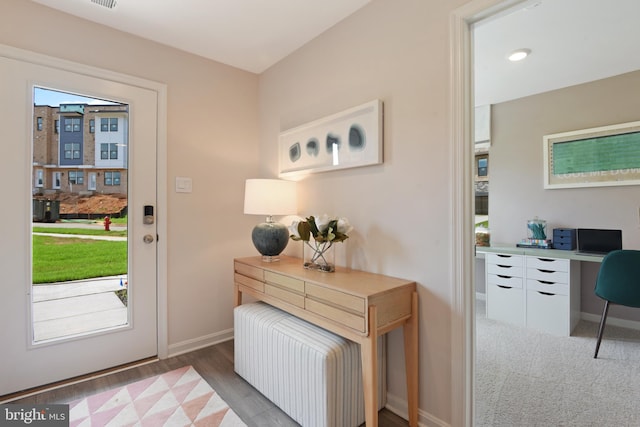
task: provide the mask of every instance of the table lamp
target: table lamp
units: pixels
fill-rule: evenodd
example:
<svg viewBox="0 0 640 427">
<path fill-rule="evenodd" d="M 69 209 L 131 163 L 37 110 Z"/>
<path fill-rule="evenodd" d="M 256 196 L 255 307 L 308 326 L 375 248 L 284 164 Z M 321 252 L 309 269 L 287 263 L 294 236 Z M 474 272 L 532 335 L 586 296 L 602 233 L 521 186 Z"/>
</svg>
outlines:
<svg viewBox="0 0 640 427">
<path fill-rule="evenodd" d="M 252 231 L 252 240 L 255 247 L 262 256 L 264 262 L 278 261 L 278 256 L 287 246 L 289 239 L 288 227 L 281 223 L 273 221 L 272 215 L 288 215 L 297 213 L 297 205 L 296 182 L 276 179 L 247 179 L 245 186 L 244 213 L 255 215 L 266 215 L 266 221 L 255 226 Z"/>
</svg>

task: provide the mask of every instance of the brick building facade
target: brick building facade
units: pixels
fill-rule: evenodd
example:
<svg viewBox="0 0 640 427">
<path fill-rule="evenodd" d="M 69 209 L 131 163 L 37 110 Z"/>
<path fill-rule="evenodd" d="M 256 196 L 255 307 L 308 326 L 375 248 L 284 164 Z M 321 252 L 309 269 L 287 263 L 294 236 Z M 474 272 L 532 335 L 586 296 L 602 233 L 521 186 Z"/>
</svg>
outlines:
<svg viewBox="0 0 640 427">
<path fill-rule="evenodd" d="M 104 194 L 127 194 L 128 140 L 128 105 L 62 104 L 58 107 L 35 105 L 33 119 L 33 195 L 49 195 L 59 193 L 71 193 L 81 195 Z"/>
</svg>

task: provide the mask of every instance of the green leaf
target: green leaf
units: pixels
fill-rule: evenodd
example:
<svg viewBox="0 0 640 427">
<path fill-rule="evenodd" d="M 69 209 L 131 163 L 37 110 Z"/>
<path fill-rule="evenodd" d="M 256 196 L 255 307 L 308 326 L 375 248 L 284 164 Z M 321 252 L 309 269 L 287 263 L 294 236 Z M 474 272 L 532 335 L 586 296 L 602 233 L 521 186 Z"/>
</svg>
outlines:
<svg viewBox="0 0 640 427">
<path fill-rule="evenodd" d="M 315 220 L 314 216 L 311 216 L 307 218 L 307 222 L 310 228 L 309 229 L 310 233 L 317 239 L 317 236 L 320 234 L 317 226 Z"/>
<path fill-rule="evenodd" d="M 334 240 L 336 237 L 336 236 L 333 232 L 333 227 L 329 226 L 327 230 L 327 233 L 326 240 L 330 242 Z M 336 221 L 331 221 L 334 222 Z"/>
<path fill-rule="evenodd" d="M 348 239 L 348 235 L 344 234 L 345 233 L 336 232 L 335 235 L 333 242 L 342 242 L 347 239 Z"/>
<path fill-rule="evenodd" d="M 309 222 L 305 222 L 301 221 L 298 225 L 298 232 L 300 236 L 299 240 L 308 241 L 310 240 L 311 228 Z"/>
</svg>

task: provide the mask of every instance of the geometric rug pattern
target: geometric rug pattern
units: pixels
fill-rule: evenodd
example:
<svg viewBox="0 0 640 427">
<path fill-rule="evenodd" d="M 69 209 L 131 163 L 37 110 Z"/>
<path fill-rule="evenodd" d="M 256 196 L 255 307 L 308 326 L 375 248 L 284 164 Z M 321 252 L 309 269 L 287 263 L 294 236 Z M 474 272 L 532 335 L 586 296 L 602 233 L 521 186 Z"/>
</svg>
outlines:
<svg viewBox="0 0 640 427">
<path fill-rule="evenodd" d="M 133 426 L 150 427 L 164 426 L 229 427 L 247 427 L 240 419 L 198 373 L 191 365 L 179 369 L 80 399 L 70 403 L 70 427 L 94 427 L 98 426 L 121 427 Z"/>
</svg>

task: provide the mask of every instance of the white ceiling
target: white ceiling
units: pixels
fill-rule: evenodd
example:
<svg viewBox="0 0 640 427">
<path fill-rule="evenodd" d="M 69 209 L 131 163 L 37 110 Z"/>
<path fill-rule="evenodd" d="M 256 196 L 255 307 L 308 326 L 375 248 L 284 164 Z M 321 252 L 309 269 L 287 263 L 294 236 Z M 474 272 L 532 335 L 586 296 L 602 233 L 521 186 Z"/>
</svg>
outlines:
<svg viewBox="0 0 640 427">
<path fill-rule="evenodd" d="M 528 0 L 514 8 L 475 25 L 474 34 L 476 105 L 486 105 L 599 79 L 640 69 L 640 26 L 637 22 L 640 12 L 640 0 Z M 366 5 L 370 0 L 119 0 L 114 9 L 109 9 L 86 0 L 32 0 L 38 3 L 117 29 L 255 73 L 260 73 L 357 10 Z M 505 55 L 518 48 L 532 49 L 530 57 L 520 63 L 509 63 Z"/>
<path fill-rule="evenodd" d="M 486 105 L 613 76 L 640 69 L 640 0 L 529 0 L 503 15 L 492 18 L 478 24 L 474 30 L 476 105 Z M 513 63 L 505 59 L 508 54 L 519 48 L 529 48 L 532 52 L 530 56 L 521 62 Z"/>
<path fill-rule="evenodd" d="M 110 9 L 87 0 L 32 0 L 49 7 L 126 32 L 255 73 L 260 73 L 368 3 L 371 0 L 116 0 L 116 7 Z"/>
</svg>

